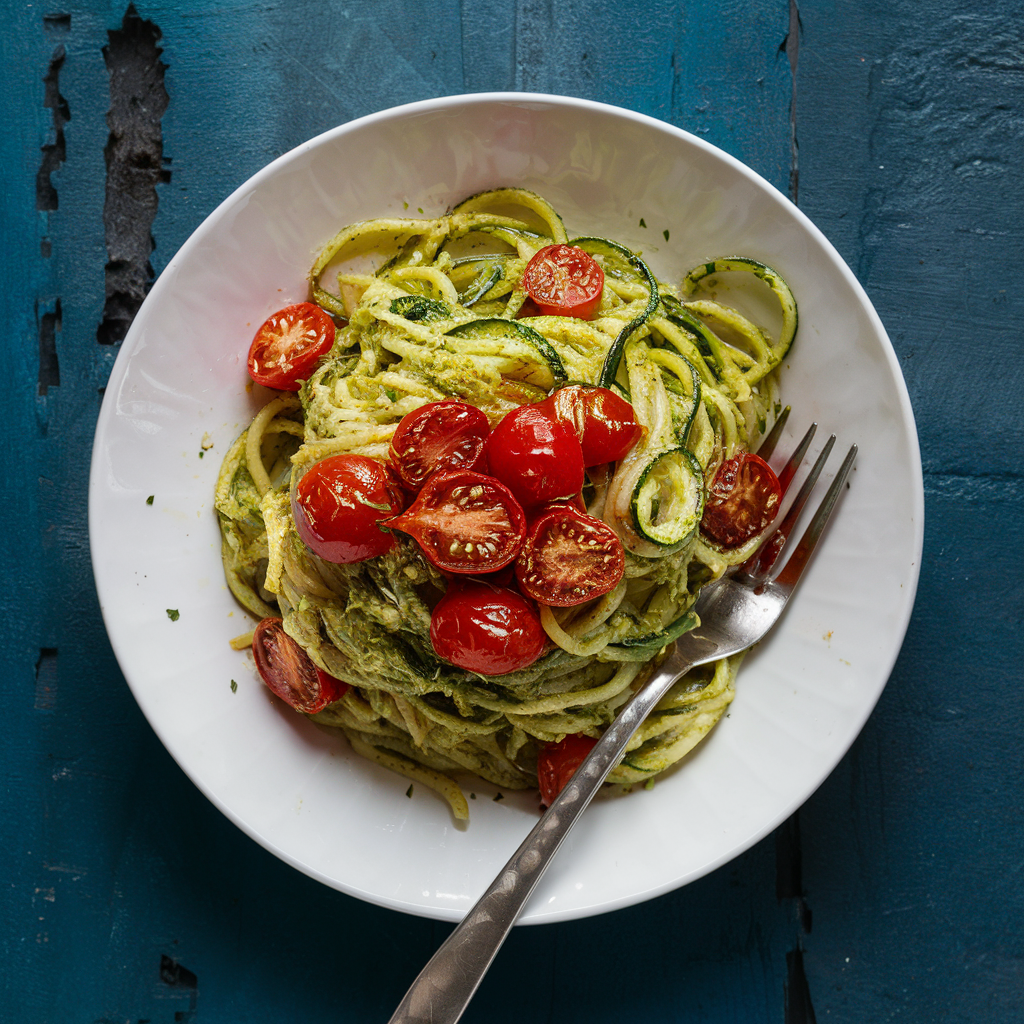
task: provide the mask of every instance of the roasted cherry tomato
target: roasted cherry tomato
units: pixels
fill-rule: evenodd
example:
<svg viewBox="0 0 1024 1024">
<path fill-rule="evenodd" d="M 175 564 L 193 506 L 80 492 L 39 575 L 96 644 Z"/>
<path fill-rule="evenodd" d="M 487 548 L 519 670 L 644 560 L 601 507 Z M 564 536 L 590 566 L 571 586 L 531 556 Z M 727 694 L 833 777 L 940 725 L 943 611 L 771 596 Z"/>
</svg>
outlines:
<svg viewBox="0 0 1024 1024">
<path fill-rule="evenodd" d="M 549 508 L 534 521 L 516 563 L 516 573 L 521 591 L 544 605 L 563 607 L 580 604 L 613 590 L 623 577 L 625 561 L 623 546 L 615 532 L 602 521 L 568 504 L 559 504 Z"/>
<path fill-rule="evenodd" d="M 417 491 L 434 471 L 444 469 L 479 469 L 490 426 L 487 417 L 479 408 L 459 401 L 442 401 L 425 405 L 403 417 L 392 438 L 389 460 L 406 487 Z"/>
<path fill-rule="evenodd" d="M 604 282 L 604 273 L 600 265 L 583 249 L 565 244 L 554 244 L 540 249 L 528 263 L 523 275 L 523 287 L 542 314 L 590 319 L 594 314 L 600 301 Z"/>
<path fill-rule="evenodd" d="M 527 667 L 539 658 L 548 643 L 534 604 L 517 592 L 476 580 L 454 582 L 432 612 L 430 635 L 435 654 L 458 667 L 484 675 L 501 675 Z"/>
<path fill-rule="evenodd" d="M 701 525 L 701 530 L 725 549 L 737 548 L 765 529 L 775 518 L 782 496 L 780 483 L 773 471 L 764 460 L 751 453 L 745 453 L 724 462 L 718 470 L 706 500 Z"/>
<path fill-rule="evenodd" d="M 412 505 L 402 514 L 387 521 L 386 526 L 410 534 L 417 541 L 427 558 L 440 569 L 455 573 L 486 573 L 495 571 L 511 563 L 519 551 L 526 533 L 526 520 L 522 509 L 510 490 L 496 478 L 468 470 L 447 470 L 433 474 L 426 482 Z"/>
<path fill-rule="evenodd" d="M 319 307 L 311 303 L 299 303 L 281 309 L 266 320 L 257 331 L 251 344 L 248 356 L 248 369 L 251 377 L 258 383 L 270 388 L 289 391 L 298 391 L 302 380 L 308 379 L 320 358 L 329 352 L 335 340 L 335 326 L 329 315 Z"/>
<path fill-rule="evenodd" d="M 572 496 L 581 490 L 584 478 L 583 452 L 575 431 L 558 420 L 544 402 L 518 407 L 505 415 L 490 435 L 486 448 L 490 472 L 508 486 L 524 507 L 535 506 L 560 498 Z"/>
<path fill-rule="evenodd" d="M 306 472 L 294 490 L 292 500 L 293 516 L 300 538 L 316 554 L 327 561 L 337 563 L 352 563 L 383 554 L 395 544 L 394 536 L 379 523 L 402 509 L 402 496 L 388 477 L 385 465 L 373 459 L 349 454 L 342 454 L 323 459 Z"/>
<path fill-rule="evenodd" d="M 579 766 L 596 744 L 596 740 L 581 734 L 569 734 L 558 744 L 547 743 L 543 745 L 538 756 L 537 772 L 542 802 L 549 807 L 573 775 Z"/>
<path fill-rule="evenodd" d="M 335 678 L 315 665 L 300 645 L 284 631 L 282 619 L 270 617 L 262 620 L 255 629 L 252 644 L 252 649 L 257 668 L 265 684 L 278 696 L 296 710 L 308 714 L 314 714 L 344 696 L 350 688 L 349 684 Z"/>
<path fill-rule="evenodd" d="M 581 443 L 585 467 L 589 467 L 617 461 L 624 457 L 643 435 L 643 428 L 637 420 L 632 405 L 613 391 L 600 387 L 585 387 L 578 385 L 569 385 L 561 388 L 539 405 L 552 410 L 555 417 L 576 431 Z"/>
</svg>

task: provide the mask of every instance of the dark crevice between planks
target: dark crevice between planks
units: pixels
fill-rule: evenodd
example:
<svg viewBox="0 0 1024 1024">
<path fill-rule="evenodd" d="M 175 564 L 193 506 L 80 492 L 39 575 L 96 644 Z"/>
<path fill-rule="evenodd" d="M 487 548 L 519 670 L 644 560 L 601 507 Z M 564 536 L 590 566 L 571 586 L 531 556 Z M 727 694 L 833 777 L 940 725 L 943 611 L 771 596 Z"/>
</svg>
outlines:
<svg viewBox="0 0 1024 1024">
<path fill-rule="evenodd" d="M 186 1024 L 195 1020 L 197 1012 L 198 980 L 195 974 L 172 958 L 162 954 L 160 960 L 159 975 L 162 982 L 169 987 L 182 990 L 183 994 L 187 994 L 189 999 L 189 1011 L 175 1011 L 174 1018 L 176 1024 Z"/>
<path fill-rule="evenodd" d="M 789 187 L 790 198 L 794 203 L 798 202 L 799 167 L 798 160 L 797 115 L 797 72 L 800 42 L 801 23 L 797 0 L 789 0 L 789 23 L 787 33 L 780 47 L 780 53 L 784 54 L 790 65 L 792 85 L 790 112 L 790 164 Z"/>
<path fill-rule="evenodd" d="M 803 962 L 802 937 L 811 932 L 812 916 L 805 898 L 802 879 L 802 852 L 798 810 L 775 831 L 776 873 L 776 894 L 778 900 L 794 901 L 796 914 L 800 927 L 800 934 L 795 948 L 787 953 L 787 980 L 785 992 L 785 1024 L 816 1024 Z"/>
<path fill-rule="evenodd" d="M 802 950 L 798 948 L 787 954 L 787 978 L 785 996 L 784 1024 L 816 1024 L 816 1018 L 811 1001 L 808 983 L 804 967 Z"/>
<path fill-rule="evenodd" d="M 36 180 L 36 209 L 40 211 L 54 211 L 58 209 L 58 194 L 50 176 L 66 161 L 66 145 L 64 127 L 71 118 L 68 102 L 60 93 L 59 82 L 60 73 L 66 58 L 66 52 L 63 44 L 59 44 L 54 51 L 46 74 L 43 79 L 45 88 L 43 107 L 52 110 L 53 138 L 41 147 L 42 157 Z"/>
<path fill-rule="evenodd" d="M 170 173 L 164 166 L 161 120 L 170 100 L 163 81 L 167 65 L 160 60 L 162 49 L 157 45 L 162 33 L 153 22 L 139 17 L 134 5 L 129 5 L 119 29 L 107 32 L 109 43 L 102 51 L 110 76 L 110 107 L 106 118 L 110 132 L 104 152 L 106 164 L 106 186 L 103 218 L 108 259 L 105 269 L 105 305 L 97 333 L 98 343 L 109 345 L 122 342 L 155 277 L 150 257 L 155 245 L 151 230 L 158 208 L 157 185 L 170 182 Z"/>
<path fill-rule="evenodd" d="M 60 386 L 60 372 L 56 342 L 56 337 L 62 328 L 62 311 L 61 300 L 57 297 L 53 310 L 45 312 L 40 316 L 38 302 L 36 309 L 39 351 L 38 362 L 38 395 L 46 396 L 49 388 Z"/>
<path fill-rule="evenodd" d="M 40 649 L 35 668 L 35 693 L 34 706 L 36 710 L 52 711 L 56 705 L 57 679 L 57 663 L 58 649 L 45 647 Z"/>
</svg>

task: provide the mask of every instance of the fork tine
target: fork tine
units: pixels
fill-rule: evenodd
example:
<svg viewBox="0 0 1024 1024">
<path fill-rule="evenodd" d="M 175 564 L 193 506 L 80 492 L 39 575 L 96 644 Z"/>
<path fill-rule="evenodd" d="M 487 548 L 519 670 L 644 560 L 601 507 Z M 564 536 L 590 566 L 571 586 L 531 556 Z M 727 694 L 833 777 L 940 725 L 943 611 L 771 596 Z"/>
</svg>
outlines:
<svg viewBox="0 0 1024 1024">
<path fill-rule="evenodd" d="M 782 497 L 786 494 L 791 483 L 808 449 L 816 431 L 817 423 L 812 423 L 781 471 L 778 476 Z"/>
<path fill-rule="evenodd" d="M 855 460 L 858 450 L 857 445 L 852 445 L 828 491 L 806 531 L 799 541 L 793 554 L 774 581 L 778 585 L 790 589 L 796 586 L 812 555 L 823 530 L 829 519 Z"/>
<path fill-rule="evenodd" d="M 756 453 L 766 461 L 770 458 L 780 438 L 792 408 L 788 405 L 782 409 L 769 433 L 763 439 Z"/>
<path fill-rule="evenodd" d="M 758 582 L 765 579 L 772 570 L 810 495 L 836 440 L 835 435 L 831 435 L 823 447 L 808 476 L 801 487 L 787 513 L 778 527 L 757 550 L 739 570 Z M 812 425 L 805 440 L 813 433 L 815 425 Z"/>
</svg>

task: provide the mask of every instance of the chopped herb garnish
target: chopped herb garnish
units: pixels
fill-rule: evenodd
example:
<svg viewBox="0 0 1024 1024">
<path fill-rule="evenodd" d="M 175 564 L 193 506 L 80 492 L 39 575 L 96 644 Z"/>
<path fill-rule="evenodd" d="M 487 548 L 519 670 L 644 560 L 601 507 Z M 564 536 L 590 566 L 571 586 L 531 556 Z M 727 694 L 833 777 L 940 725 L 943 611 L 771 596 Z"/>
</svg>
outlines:
<svg viewBox="0 0 1024 1024">
<path fill-rule="evenodd" d="M 149 495 L 146 500 L 146 504 L 151 506 L 154 503 L 155 495 Z"/>
<path fill-rule="evenodd" d="M 640 227 L 645 228 L 647 227 L 644 218 L 640 218 L 639 225 Z"/>
<path fill-rule="evenodd" d="M 166 613 L 168 617 L 171 621 L 177 621 L 180 616 L 179 609 L 166 609 Z"/>
<path fill-rule="evenodd" d="M 410 784 L 405 794 L 407 798 L 411 798 L 413 793 L 413 784 Z"/>
<path fill-rule="evenodd" d="M 232 678 L 230 681 L 230 686 L 232 693 L 236 693 L 238 688 L 237 682 Z"/>
<path fill-rule="evenodd" d="M 663 235 L 666 242 L 668 242 L 669 241 L 670 233 L 668 229 L 663 230 Z"/>
<path fill-rule="evenodd" d="M 476 799 L 476 794 L 472 792 L 470 794 L 470 799 Z"/>
<path fill-rule="evenodd" d="M 418 211 L 421 215 L 424 212 L 422 208 L 418 208 Z"/>
<path fill-rule="evenodd" d="M 493 799 L 495 803 L 503 799 L 503 794 L 499 792 Z"/>
<path fill-rule="evenodd" d="M 385 394 L 391 402 L 396 402 L 398 399 L 398 395 L 396 391 L 390 388 L 384 387 L 383 389 Z"/>
<path fill-rule="evenodd" d="M 649 791 L 654 789 L 655 783 L 655 779 L 648 779 L 644 784 L 644 789 Z"/>
</svg>

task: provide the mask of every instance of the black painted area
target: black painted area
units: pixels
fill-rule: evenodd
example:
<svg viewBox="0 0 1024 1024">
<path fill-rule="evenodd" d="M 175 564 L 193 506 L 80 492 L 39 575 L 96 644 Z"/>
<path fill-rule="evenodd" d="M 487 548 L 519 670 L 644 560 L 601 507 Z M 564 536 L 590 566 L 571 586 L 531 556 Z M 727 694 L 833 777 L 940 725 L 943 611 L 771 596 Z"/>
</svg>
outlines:
<svg viewBox="0 0 1024 1024">
<path fill-rule="evenodd" d="M 117 344 L 124 338 L 153 281 L 154 271 L 149 259 L 155 245 L 151 232 L 158 206 L 157 184 L 170 182 L 170 172 L 164 169 L 161 120 L 170 100 L 163 81 L 167 65 L 161 61 L 160 30 L 152 21 L 140 18 L 133 4 L 128 7 L 120 29 L 108 32 L 109 44 L 102 50 L 110 76 L 110 108 L 106 119 L 110 132 L 104 152 L 106 167 L 106 184 L 103 217 L 108 261 L 105 268 L 105 302 L 102 318 L 97 330 L 97 341 L 102 344 Z"/>
<path fill-rule="evenodd" d="M 50 387 L 60 386 L 60 370 L 55 338 L 62 328 L 62 307 L 59 297 L 55 302 L 54 309 L 39 315 L 37 310 L 39 349 L 38 394 L 42 396 L 46 395 Z"/>
<path fill-rule="evenodd" d="M 43 79 L 45 87 L 43 107 L 53 111 L 53 139 L 41 147 L 42 159 L 36 176 L 36 209 L 42 211 L 53 211 L 58 209 L 58 193 L 50 177 L 66 161 L 66 144 L 64 126 L 71 118 L 68 102 L 60 92 L 59 81 L 60 73 L 66 59 L 66 49 L 61 43 L 55 49 L 46 74 Z"/>
</svg>

